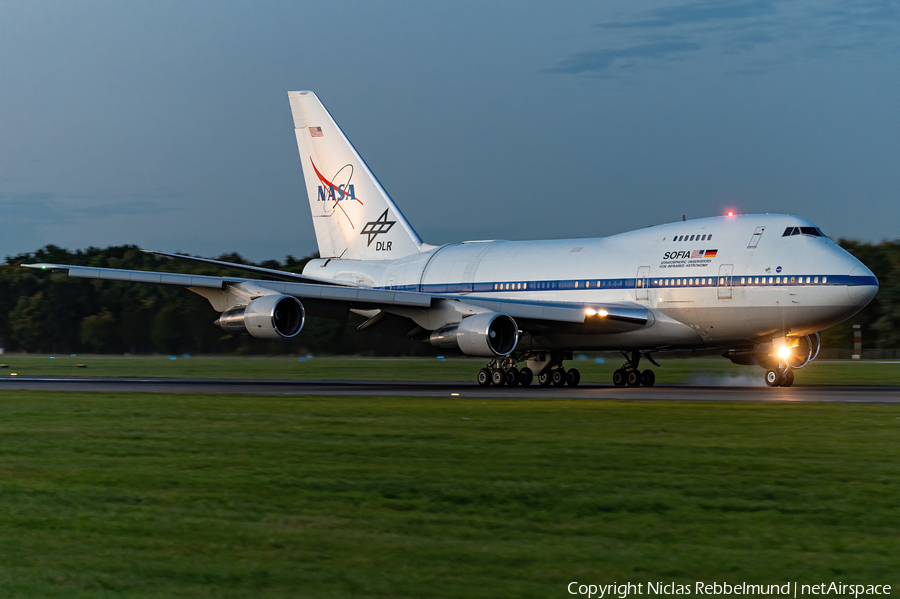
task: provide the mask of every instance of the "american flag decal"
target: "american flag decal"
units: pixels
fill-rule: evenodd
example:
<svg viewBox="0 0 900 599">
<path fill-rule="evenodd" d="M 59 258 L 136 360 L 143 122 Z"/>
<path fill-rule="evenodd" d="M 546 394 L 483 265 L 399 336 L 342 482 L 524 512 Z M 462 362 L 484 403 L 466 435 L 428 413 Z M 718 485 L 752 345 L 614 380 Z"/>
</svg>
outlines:
<svg viewBox="0 0 900 599">
<path fill-rule="evenodd" d="M 311 137 L 323 137 L 322 127 L 308 127 Z"/>
<path fill-rule="evenodd" d="M 690 257 L 691 259 L 702 258 L 704 253 L 704 250 L 693 250 Z"/>
</svg>

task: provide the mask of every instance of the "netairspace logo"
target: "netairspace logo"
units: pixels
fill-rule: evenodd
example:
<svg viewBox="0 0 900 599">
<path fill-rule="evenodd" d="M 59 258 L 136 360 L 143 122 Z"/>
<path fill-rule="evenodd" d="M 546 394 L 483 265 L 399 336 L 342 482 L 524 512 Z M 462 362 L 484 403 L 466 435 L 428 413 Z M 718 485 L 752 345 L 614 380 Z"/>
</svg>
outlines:
<svg viewBox="0 0 900 599">
<path fill-rule="evenodd" d="M 578 595 L 593 599 L 615 598 L 622 599 L 636 595 L 691 595 L 724 596 L 735 595 L 778 596 L 797 597 L 803 595 L 828 595 L 843 596 L 890 595 L 892 586 L 877 584 L 847 584 L 839 582 L 812 584 L 785 583 L 781 585 L 775 584 L 764 585 L 745 583 L 736 584 L 696 582 L 692 585 L 687 584 L 655 582 L 639 583 L 616 583 L 602 585 L 592 584 L 583 584 L 575 581 L 568 584 L 567 588 L 569 595 Z"/>
</svg>

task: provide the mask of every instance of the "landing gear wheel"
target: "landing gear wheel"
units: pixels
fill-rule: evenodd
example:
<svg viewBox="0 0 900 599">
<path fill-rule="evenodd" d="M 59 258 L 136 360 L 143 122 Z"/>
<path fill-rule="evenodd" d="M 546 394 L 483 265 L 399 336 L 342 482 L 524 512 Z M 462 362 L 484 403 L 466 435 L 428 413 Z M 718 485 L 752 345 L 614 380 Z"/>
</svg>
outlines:
<svg viewBox="0 0 900 599">
<path fill-rule="evenodd" d="M 550 385 L 552 381 L 551 380 L 551 372 L 544 372 L 538 375 L 538 381 L 541 387 L 545 387 Z"/>
<path fill-rule="evenodd" d="M 521 370 L 519 374 L 519 383 L 523 386 L 527 386 L 531 385 L 534 379 L 534 373 L 530 368 L 526 367 Z"/>
<path fill-rule="evenodd" d="M 506 380 L 504 371 L 499 369 L 495 369 L 491 371 L 491 381 L 494 386 L 503 386 Z"/>
<path fill-rule="evenodd" d="M 573 387 L 577 386 L 580 382 L 580 374 L 578 370 L 573 368 L 566 372 L 566 385 Z"/>
<path fill-rule="evenodd" d="M 558 387 L 563 386 L 566 382 L 566 372 L 564 368 L 560 368 L 553 371 L 551 375 L 551 380 L 553 385 Z"/>
<path fill-rule="evenodd" d="M 781 385 L 782 381 L 782 373 L 778 370 L 768 369 L 765 376 L 766 384 L 771 387 L 776 387 Z"/>
<path fill-rule="evenodd" d="M 491 384 L 491 372 L 486 367 L 478 371 L 477 377 L 477 381 L 480 386 L 487 386 Z"/>
<path fill-rule="evenodd" d="M 627 385 L 631 387 L 635 386 L 639 386 L 641 383 L 641 376 L 639 371 L 633 370 L 627 371 L 626 379 Z"/>
<path fill-rule="evenodd" d="M 644 370 L 641 374 L 641 384 L 648 387 L 655 385 L 655 374 L 652 370 Z"/>
<path fill-rule="evenodd" d="M 782 387 L 789 387 L 793 384 L 794 380 L 794 374 L 792 369 L 789 369 L 784 372 L 783 377 L 781 384 Z"/>
<path fill-rule="evenodd" d="M 613 382 L 615 386 L 620 387 L 625 385 L 626 383 L 625 371 L 623 369 L 619 369 L 614 372 L 613 377 Z"/>
<path fill-rule="evenodd" d="M 505 371 L 505 384 L 508 386 L 517 386 L 521 380 L 519 378 L 520 374 L 517 368 L 511 367 Z"/>
</svg>

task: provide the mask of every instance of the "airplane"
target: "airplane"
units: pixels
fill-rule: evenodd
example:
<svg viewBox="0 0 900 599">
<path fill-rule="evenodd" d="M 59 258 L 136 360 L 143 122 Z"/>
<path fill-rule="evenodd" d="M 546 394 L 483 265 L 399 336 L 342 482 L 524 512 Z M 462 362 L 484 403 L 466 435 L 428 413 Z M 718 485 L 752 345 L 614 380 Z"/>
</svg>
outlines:
<svg viewBox="0 0 900 599">
<path fill-rule="evenodd" d="M 511 241 L 495 240 L 429 245 L 420 238 L 313 91 L 288 92 L 288 96 L 320 258 L 309 261 L 301 274 L 162 252 L 151 253 L 234 268 L 260 275 L 263 279 L 152 272 L 41 263 L 22 265 L 77 277 L 181 286 L 208 299 L 220 316 L 215 323 L 225 330 L 268 339 L 293 338 L 302 330 L 306 317 L 354 313 L 366 318 L 358 329 L 405 336 L 439 348 L 488 359 L 476 378 L 479 385 L 578 386 L 581 373 L 563 364 L 580 351 L 619 351 L 626 360 L 612 375 L 615 386 L 653 386 L 654 370 L 639 368 L 642 358 L 659 367 L 653 356 L 673 351 L 720 354 L 735 363 L 763 366 L 768 386 L 791 386 L 795 371 L 816 359 L 820 345 L 818 332 L 842 322 L 863 308 L 876 294 L 879 282 L 870 270 L 805 218 L 780 214 L 735 214 L 681 221 L 600 238 Z"/>
</svg>

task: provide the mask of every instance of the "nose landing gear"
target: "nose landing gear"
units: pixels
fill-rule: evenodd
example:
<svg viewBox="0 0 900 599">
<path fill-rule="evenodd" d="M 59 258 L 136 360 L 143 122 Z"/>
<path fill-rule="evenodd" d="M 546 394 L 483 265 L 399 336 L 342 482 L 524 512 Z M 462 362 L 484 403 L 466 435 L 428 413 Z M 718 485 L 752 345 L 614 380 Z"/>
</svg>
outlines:
<svg viewBox="0 0 900 599">
<path fill-rule="evenodd" d="M 771 387 L 790 387 L 794 381 L 794 375 L 793 370 L 787 363 L 780 363 L 774 368 L 767 369 L 765 376 L 766 384 Z"/>
</svg>

